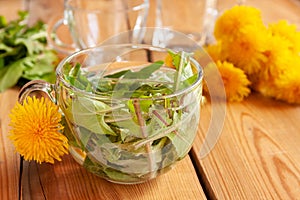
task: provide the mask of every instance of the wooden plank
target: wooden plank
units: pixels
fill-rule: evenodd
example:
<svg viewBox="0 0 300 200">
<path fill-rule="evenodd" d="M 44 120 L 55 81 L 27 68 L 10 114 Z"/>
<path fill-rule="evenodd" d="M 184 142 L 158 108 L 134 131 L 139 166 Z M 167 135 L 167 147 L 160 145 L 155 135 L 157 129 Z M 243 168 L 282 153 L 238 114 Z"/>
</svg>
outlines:
<svg viewBox="0 0 300 200">
<path fill-rule="evenodd" d="M 19 156 L 15 153 L 14 148 L 12 143 L 8 137 L 9 127 L 8 125 L 10 120 L 8 116 L 17 99 L 17 90 L 12 89 L 7 91 L 0 94 L 0 109 L 1 107 L 0 114 L 0 192 L 0 200 L 13 199 L 18 199 L 19 173 Z"/>
<path fill-rule="evenodd" d="M 197 200 L 206 199 L 192 164 L 188 156 L 180 162 L 170 171 L 154 179 L 144 183 L 133 185 L 123 185 L 111 183 L 96 176 L 86 171 L 84 168 L 77 164 L 71 156 L 68 155 L 63 157 L 63 160 L 54 164 L 43 164 L 39 165 L 34 162 L 24 162 L 22 181 L 22 199 L 62 199 L 66 200 L 75 199 L 115 199 L 113 200 L 124 199 L 152 200 L 159 199 L 193 199 Z"/>
<path fill-rule="evenodd" d="M 300 106 L 292 105 L 267 98 L 265 98 L 258 94 L 253 94 L 246 100 L 240 103 L 231 103 L 227 104 L 226 118 L 223 130 L 217 143 L 210 153 L 206 157 L 201 158 L 199 153 L 201 148 L 209 126 L 211 113 L 210 105 L 205 105 L 202 110 L 201 121 L 201 127 L 193 147 L 192 151 L 206 187 L 211 197 L 219 199 L 296 199 L 300 197 L 300 131 Z"/>
</svg>

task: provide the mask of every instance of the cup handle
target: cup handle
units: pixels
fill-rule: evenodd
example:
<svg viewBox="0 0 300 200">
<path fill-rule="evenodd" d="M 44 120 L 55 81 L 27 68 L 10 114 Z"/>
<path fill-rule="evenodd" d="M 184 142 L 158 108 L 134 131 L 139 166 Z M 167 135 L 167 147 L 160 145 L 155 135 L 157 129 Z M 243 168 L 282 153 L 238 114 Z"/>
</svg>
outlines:
<svg viewBox="0 0 300 200">
<path fill-rule="evenodd" d="M 18 101 L 22 104 L 27 97 L 30 96 L 44 97 L 48 98 L 53 102 L 56 104 L 57 104 L 55 96 L 54 84 L 51 84 L 45 81 L 41 80 L 34 80 L 27 83 L 23 86 L 19 92 Z"/>
<path fill-rule="evenodd" d="M 57 20 L 57 18 L 55 18 L 48 24 L 47 33 L 47 40 L 49 44 L 50 48 L 51 47 L 60 53 L 69 55 L 70 54 L 71 54 L 77 50 L 74 43 L 72 44 L 68 44 L 64 42 L 60 39 L 59 34 L 57 33 L 59 28 L 63 26 L 66 26 L 63 18 Z M 68 28 L 68 32 L 70 33 L 69 30 Z M 56 22 L 53 21 L 56 20 Z"/>
</svg>

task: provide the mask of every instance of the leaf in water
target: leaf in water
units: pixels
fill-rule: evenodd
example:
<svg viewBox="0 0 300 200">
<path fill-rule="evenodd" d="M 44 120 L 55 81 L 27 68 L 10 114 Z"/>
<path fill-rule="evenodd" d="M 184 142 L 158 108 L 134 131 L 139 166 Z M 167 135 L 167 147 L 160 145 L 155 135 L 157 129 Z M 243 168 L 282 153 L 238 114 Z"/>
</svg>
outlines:
<svg viewBox="0 0 300 200">
<path fill-rule="evenodd" d="M 171 141 L 175 148 L 178 156 L 179 158 L 183 158 L 188 152 L 190 149 L 195 137 L 197 131 L 196 130 L 198 126 L 199 117 L 199 107 L 195 105 L 195 110 L 192 111 L 187 113 L 180 117 L 179 118 L 180 115 L 176 113 L 174 115 L 174 124 L 178 124 L 180 120 L 182 122 L 181 126 L 180 126 L 174 131 L 167 135 L 167 136 Z"/>
<path fill-rule="evenodd" d="M 81 68 L 81 64 L 79 63 L 75 63 L 77 64 L 73 67 L 69 64 L 65 64 L 66 68 L 66 72 L 68 72 L 68 73 L 65 77 L 70 83 L 70 84 L 79 89 L 87 91 L 91 91 L 91 87 L 92 87 L 90 82 L 87 78 L 87 74 L 85 71 L 85 74 Z"/>
<path fill-rule="evenodd" d="M 172 132 L 173 133 L 171 133 L 167 135 L 168 137 L 172 142 L 172 143 L 174 146 L 176 150 L 177 154 L 178 157 L 182 158 L 188 153 L 190 146 L 190 144 L 184 141 L 180 134 Z"/>
<path fill-rule="evenodd" d="M 122 135 L 123 140 L 124 140 L 129 136 L 133 136 L 137 138 L 142 138 L 141 128 L 132 118 L 127 120 L 117 121 L 109 124 L 114 125 L 114 127 L 118 127 L 118 129 Z"/>
<path fill-rule="evenodd" d="M 142 178 L 136 177 L 132 175 L 126 174 L 123 172 L 117 171 L 113 169 L 107 168 L 105 169 L 104 170 L 104 171 L 107 177 L 108 176 L 111 180 L 115 180 L 119 182 L 126 182 L 124 183 L 137 182 L 143 180 Z"/>
<path fill-rule="evenodd" d="M 89 171 L 101 177 L 107 177 L 106 173 L 104 171 L 104 167 L 103 167 L 100 165 L 95 163 L 88 157 L 86 157 L 84 161 L 83 166 L 84 167 Z"/>
<path fill-rule="evenodd" d="M 67 122 L 64 116 L 63 115 L 61 122 L 61 123 L 63 126 L 64 127 L 63 134 L 64 135 L 67 137 L 69 145 L 73 146 L 74 147 L 82 148 L 78 143 L 75 137 L 74 138 L 74 134 L 70 128 L 70 127 Z"/>
<path fill-rule="evenodd" d="M 81 126 L 95 133 L 100 134 L 116 135 L 116 133 L 105 123 L 104 118 L 105 114 L 105 110 L 109 110 L 110 108 L 107 104 L 103 103 L 100 101 L 92 100 L 88 98 L 84 97 L 77 97 L 79 98 L 73 100 L 71 105 L 67 108 L 66 112 L 69 119 L 73 119 L 72 120 L 76 125 Z"/>
<path fill-rule="evenodd" d="M 194 75 L 184 80 L 179 87 L 179 89 L 183 89 L 186 88 L 191 85 L 194 84 L 198 77 L 197 73 L 196 75 L 195 73 Z"/>
<path fill-rule="evenodd" d="M 160 68 L 164 63 L 163 61 L 156 61 L 155 63 L 148 65 L 150 66 L 145 67 L 140 70 L 136 72 L 132 72 L 130 71 L 125 74 L 123 78 L 128 79 L 145 79 L 149 78 L 152 73 Z"/>
<path fill-rule="evenodd" d="M 87 147 L 89 141 L 94 133 L 91 131 L 83 127 L 78 127 L 79 131 L 78 129 L 78 137 L 83 147 L 83 149 L 84 151 Z"/>
<path fill-rule="evenodd" d="M 150 65 L 145 67 L 138 71 L 132 72 L 134 71 L 129 70 L 125 70 L 109 75 L 105 76 L 105 78 L 121 78 L 121 77 L 125 79 L 145 79 L 149 78 L 151 74 L 160 68 L 164 63 L 163 61 L 157 61 L 154 63 L 150 64 Z"/>
<path fill-rule="evenodd" d="M 173 65 L 176 67 L 177 71 L 177 76 L 174 86 L 175 86 L 175 90 L 183 89 L 187 87 L 188 86 L 192 85 L 197 78 L 198 77 L 197 73 L 194 73 L 192 69 L 196 67 L 191 65 L 190 57 L 193 55 L 190 53 L 183 52 L 179 53 L 176 53 L 170 50 L 168 52 L 171 56 L 173 61 Z"/>
<path fill-rule="evenodd" d="M 134 151 L 133 150 L 129 151 L 125 148 L 124 149 L 120 143 L 120 145 L 112 144 L 106 143 L 108 144 L 103 144 L 101 147 L 103 156 L 108 162 L 108 167 L 115 169 L 124 173 L 126 173 L 141 174 L 139 173 L 145 174 L 150 172 L 149 163 L 148 153 L 147 152 L 146 153 L 144 148 Z"/>
<path fill-rule="evenodd" d="M 118 78 L 122 77 L 122 76 L 130 71 L 131 70 L 124 70 L 113 74 L 104 76 L 104 78 Z"/>
</svg>

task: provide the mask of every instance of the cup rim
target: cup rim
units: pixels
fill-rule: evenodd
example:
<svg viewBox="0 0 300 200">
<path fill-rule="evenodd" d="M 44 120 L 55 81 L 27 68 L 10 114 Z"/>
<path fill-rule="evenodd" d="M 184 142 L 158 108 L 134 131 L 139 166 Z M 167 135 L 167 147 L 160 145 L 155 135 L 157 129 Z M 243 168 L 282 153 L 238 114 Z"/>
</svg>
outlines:
<svg viewBox="0 0 300 200">
<path fill-rule="evenodd" d="M 140 3 L 136 5 L 132 6 L 125 7 L 121 9 L 114 9 L 114 12 L 129 11 L 135 11 L 140 10 L 144 8 L 148 8 L 149 6 L 149 0 L 140 0 Z M 73 10 L 78 10 L 88 12 L 98 13 L 102 13 L 109 12 L 109 10 L 101 10 L 93 8 L 94 9 L 86 8 L 82 8 L 79 6 L 75 6 L 69 3 L 75 1 L 73 0 L 68 0 L 63 4 L 65 4 L 65 8 L 71 8 Z M 85 2 L 88 1 L 98 1 L 96 0 L 85 0 Z"/>
<path fill-rule="evenodd" d="M 66 87 L 77 93 L 79 93 L 85 96 L 93 96 L 96 100 L 98 96 L 100 100 L 101 99 L 108 97 L 100 94 L 97 94 L 85 91 L 78 88 L 70 84 L 65 80 L 64 75 L 62 72 L 62 70 L 65 64 L 70 61 L 74 58 L 78 56 L 87 52 L 96 50 L 97 49 L 101 49 L 110 48 L 118 46 L 118 48 L 122 48 L 126 47 L 134 49 L 146 49 L 155 50 L 166 51 L 169 49 L 167 48 L 159 47 L 151 45 L 143 44 L 132 44 L 128 43 L 130 44 L 117 44 L 101 45 L 88 48 L 77 51 L 63 59 L 58 65 L 56 69 L 56 73 L 57 81 L 59 80 Z M 149 99 L 161 99 L 170 98 L 182 95 L 182 94 L 187 92 L 188 93 L 193 90 L 200 84 L 202 84 L 203 78 L 204 77 L 203 70 L 199 62 L 197 62 L 194 58 L 190 58 L 191 62 L 194 64 L 198 71 L 197 72 L 198 76 L 194 83 L 183 89 L 177 90 L 175 91 L 171 94 L 153 97 L 146 98 L 142 98 L 146 100 Z M 121 99 L 130 99 L 126 97 L 125 97 L 119 98 Z M 138 98 L 130 98 L 132 99 L 140 99 Z"/>
</svg>

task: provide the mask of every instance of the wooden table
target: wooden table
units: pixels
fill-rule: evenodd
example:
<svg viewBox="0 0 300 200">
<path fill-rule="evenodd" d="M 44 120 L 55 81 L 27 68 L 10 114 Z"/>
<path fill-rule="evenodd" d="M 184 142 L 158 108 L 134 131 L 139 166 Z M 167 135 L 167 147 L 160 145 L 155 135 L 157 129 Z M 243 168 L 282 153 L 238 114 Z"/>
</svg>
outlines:
<svg viewBox="0 0 300 200">
<path fill-rule="evenodd" d="M 21 162 L 19 155 L 14 152 L 14 148 L 7 136 L 9 129 L 9 119 L 8 114 L 16 102 L 19 88 L 12 88 L 0 94 L 0 199 L 50 199 L 196 199 L 300 199 L 300 106 L 277 101 L 263 97 L 259 94 L 254 93 L 242 103 L 226 103 L 226 114 L 223 128 L 220 137 L 213 149 L 203 158 L 199 153 L 203 145 L 203 141 L 210 126 L 211 104 L 207 104 L 202 108 L 199 132 L 189 156 L 177 164 L 174 169 L 156 179 L 137 185 L 121 185 L 110 183 L 91 174 L 81 167 L 68 155 L 64 156 L 62 162 L 57 162 L 53 165 L 49 164 L 37 164 L 33 162 Z M 288 0 L 277 0 L 276 6 L 283 8 L 276 13 L 287 15 L 296 23 L 300 24 L 300 9 Z M 6 15 L 10 20 L 16 17 L 14 10 L 23 6 L 21 0 L 0 0 L 0 13 Z M 268 8 L 267 1 L 249 0 L 248 3 L 261 8 Z M 266 13 L 266 20 L 272 20 L 277 16 L 274 12 L 264 9 Z"/>
<path fill-rule="evenodd" d="M 228 103 L 226 107 L 226 116 L 221 134 L 217 143 L 207 156 L 201 156 L 200 151 L 204 148 L 203 143 L 210 127 L 211 105 L 207 105 L 202 108 L 200 126 L 198 134 L 190 155 L 193 159 L 203 187 L 208 198 L 215 199 L 300 199 L 300 105 L 292 105 L 261 96 L 260 94 L 255 93 L 241 103 Z M 300 31 L 300 0 L 279 0 L 275 1 L 267 0 L 246 0 L 246 5 L 255 6 L 261 10 L 263 19 L 266 23 L 278 21 L 280 19 L 287 19 L 291 23 L 295 23 Z M 220 8 L 228 8 L 227 1 L 219 1 Z"/>
</svg>

